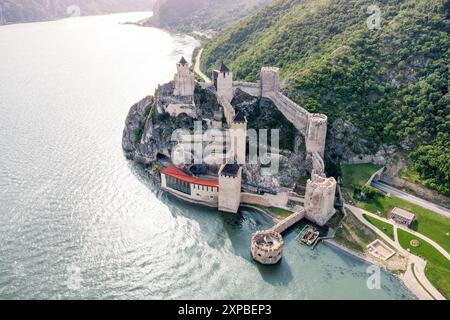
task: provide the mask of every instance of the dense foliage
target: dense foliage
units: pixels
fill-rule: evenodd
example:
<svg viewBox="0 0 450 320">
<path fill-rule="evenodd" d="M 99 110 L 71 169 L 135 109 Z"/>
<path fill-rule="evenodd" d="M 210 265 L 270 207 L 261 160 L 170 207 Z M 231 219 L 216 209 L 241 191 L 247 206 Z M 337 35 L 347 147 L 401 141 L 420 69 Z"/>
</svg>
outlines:
<svg viewBox="0 0 450 320">
<path fill-rule="evenodd" d="M 330 126 L 339 118 L 353 123 L 359 130 L 359 138 L 368 140 L 373 152 L 382 144 L 394 144 L 406 150 L 415 169 L 419 171 L 427 185 L 448 194 L 450 190 L 449 169 L 450 165 L 449 148 L 450 117 L 448 65 L 450 44 L 449 35 L 448 2 L 443 0 L 384 0 L 376 2 L 381 11 L 381 29 L 370 29 L 366 22 L 369 15 L 366 9 L 375 2 L 368 0 L 279 0 L 264 8 L 257 13 L 222 33 L 205 46 L 202 68 L 209 71 L 221 61 L 227 62 L 241 80 L 257 80 L 260 68 L 265 65 L 278 66 L 287 80 L 285 93 L 310 111 L 326 113 L 330 119 Z"/>
<path fill-rule="evenodd" d="M 230 24 L 252 13 L 259 7 L 266 3 L 269 0 L 157 0 L 154 9 L 154 16 L 149 20 L 150 24 L 159 27 L 172 29 L 184 32 L 213 30 L 214 31 L 222 30 Z"/>
</svg>

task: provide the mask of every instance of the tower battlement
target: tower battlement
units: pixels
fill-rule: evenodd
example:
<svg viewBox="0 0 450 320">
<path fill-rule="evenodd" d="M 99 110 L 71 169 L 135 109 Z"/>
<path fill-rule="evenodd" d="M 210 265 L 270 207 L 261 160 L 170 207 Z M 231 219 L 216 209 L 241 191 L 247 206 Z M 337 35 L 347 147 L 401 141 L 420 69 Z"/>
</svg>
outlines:
<svg viewBox="0 0 450 320">
<path fill-rule="evenodd" d="M 233 85 L 233 74 L 226 65 L 222 63 L 218 70 L 214 70 L 212 76 L 215 88 L 219 97 L 223 97 L 229 102 L 231 102 L 234 96 Z"/>
<path fill-rule="evenodd" d="M 335 211 L 334 206 L 337 183 L 333 177 L 329 178 L 323 177 L 313 173 L 311 177 L 307 182 L 305 198 L 305 205 L 306 217 L 310 220 L 321 226 L 322 226 L 334 215 Z"/>
<path fill-rule="evenodd" d="M 261 78 L 260 82 L 261 90 L 261 96 L 264 96 L 269 93 L 275 93 L 279 91 L 280 89 L 280 83 L 279 68 L 273 67 L 263 67 L 261 70 L 260 78 Z"/>
<path fill-rule="evenodd" d="M 226 212 L 234 213 L 238 212 L 241 200 L 242 171 L 242 167 L 237 164 L 226 164 L 221 167 L 219 174 L 219 210 Z"/>
<path fill-rule="evenodd" d="M 174 85 L 175 87 L 173 95 L 177 96 L 193 96 L 195 87 L 195 77 L 192 73 L 189 68 L 189 64 L 183 56 L 177 64 L 177 72 L 174 78 Z"/>
</svg>

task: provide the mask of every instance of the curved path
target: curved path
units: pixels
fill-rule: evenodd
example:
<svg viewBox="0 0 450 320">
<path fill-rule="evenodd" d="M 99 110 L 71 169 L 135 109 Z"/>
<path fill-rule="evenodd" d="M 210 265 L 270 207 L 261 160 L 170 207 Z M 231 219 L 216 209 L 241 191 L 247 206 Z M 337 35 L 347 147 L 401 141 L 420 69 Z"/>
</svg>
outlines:
<svg viewBox="0 0 450 320">
<path fill-rule="evenodd" d="M 202 72 L 200 68 L 201 62 L 201 57 L 204 49 L 202 48 L 201 48 L 198 53 L 196 59 L 196 61 L 194 67 L 194 72 L 202 78 L 204 82 L 209 83 L 211 82 L 211 79 Z"/>
<path fill-rule="evenodd" d="M 381 220 L 380 217 L 356 207 L 349 205 L 344 205 L 360 222 L 373 231 L 384 241 L 394 248 L 403 255 L 408 258 L 408 264 L 406 272 L 401 277 L 408 288 L 421 300 L 429 300 L 433 299 L 440 300 L 446 300 L 444 296 L 429 282 L 425 275 L 425 271 L 426 261 L 402 248 L 398 242 L 396 236 L 396 241 L 393 240 L 378 228 L 374 226 L 363 217 L 363 213 L 369 215 Z M 394 234 L 396 234 L 396 230 L 394 230 Z"/>
<path fill-rule="evenodd" d="M 384 222 L 390 224 L 394 227 L 394 233 L 397 243 L 397 229 L 400 229 L 412 234 L 421 239 L 428 242 L 429 243 L 437 250 L 449 260 L 450 260 L 450 255 L 446 250 L 433 240 L 422 234 L 408 228 L 394 224 L 389 220 L 367 211 L 362 209 L 360 209 L 363 213 L 374 218 Z"/>
<path fill-rule="evenodd" d="M 450 210 L 441 206 L 428 201 L 417 197 L 405 192 L 383 183 L 377 182 L 372 182 L 372 186 L 386 193 L 390 193 L 390 194 L 402 199 L 406 200 L 412 203 L 416 204 L 433 211 L 437 213 L 446 217 L 450 218 Z"/>
</svg>

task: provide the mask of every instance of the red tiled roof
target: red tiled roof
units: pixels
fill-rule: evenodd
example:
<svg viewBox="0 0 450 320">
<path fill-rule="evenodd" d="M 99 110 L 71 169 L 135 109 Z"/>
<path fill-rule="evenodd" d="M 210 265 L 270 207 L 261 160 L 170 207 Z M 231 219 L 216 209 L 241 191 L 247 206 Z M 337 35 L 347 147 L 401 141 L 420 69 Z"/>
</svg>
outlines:
<svg viewBox="0 0 450 320">
<path fill-rule="evenodd" d="M 218 180 L 213 180 L 201 179 L 190 176 L 181 170 L 174 166 L 170 166 L 161 170 L 160 173 L 165 175 L 170 176 L 189 183 L 194 184 L 210 187 L 217 187 L 218 189 L 219 185 Z"/>
</svg>

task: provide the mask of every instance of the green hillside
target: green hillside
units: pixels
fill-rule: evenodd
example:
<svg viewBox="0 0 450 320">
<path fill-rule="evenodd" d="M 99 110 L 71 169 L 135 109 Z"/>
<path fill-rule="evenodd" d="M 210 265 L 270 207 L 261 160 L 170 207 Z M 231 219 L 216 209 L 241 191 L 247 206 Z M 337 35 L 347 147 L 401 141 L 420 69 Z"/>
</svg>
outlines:
<svg viewBox="0 0 450 320">
<path fill-rule="evenodd" d="M 376 152 L 381 144 L 396 145 L 405 151 L 412 164 L 426 185 L 450 195 L 450 98 L 448 91 L 449 35 L 448 2 L 441 0 L 386 0 L 374 2 L 370 0 L 278 0 L 229 29 L 221 33 L 206 45 L 202 62 L 204 71 L 209 71 L 221 61 L 229 64 L 239 79 L 258 80 L 260 67 L 267 65 L 280 67 L 285 87 L 285 94 L 312 112 L 322 112 L 328 114 L 330 130 L 341 123 L 352 123 L 357 130 L 346 143 L 354 153 Z M 381 11 L 381 29 L 369 29 L 366 20 L 371 15 L 367 13 L 368 6 L 377 4 Z M 334 136 L 330 134 L 328 144 L 332 144 Z"/>
<path fill-rule="evenodd" d="M 245 17 L 254 12 L 260 7 L 267 3 L 268 0 L 157 0 L 154 7 L 154 15 L 149 20 L 147 25 L 170 29 L 182 32 L 191 32 L 194 30 L 212 30 L 216 31 L 221 30 L 240 19 Z"/>
</svg>

